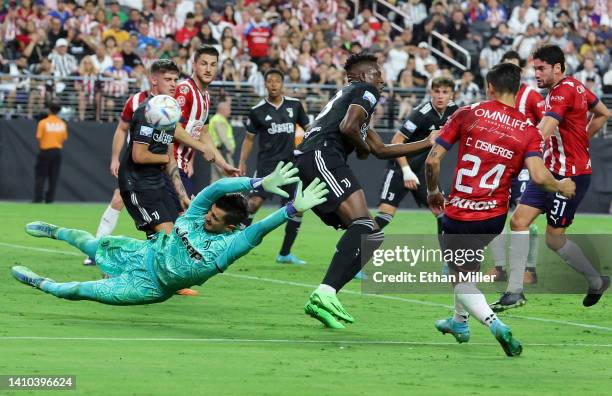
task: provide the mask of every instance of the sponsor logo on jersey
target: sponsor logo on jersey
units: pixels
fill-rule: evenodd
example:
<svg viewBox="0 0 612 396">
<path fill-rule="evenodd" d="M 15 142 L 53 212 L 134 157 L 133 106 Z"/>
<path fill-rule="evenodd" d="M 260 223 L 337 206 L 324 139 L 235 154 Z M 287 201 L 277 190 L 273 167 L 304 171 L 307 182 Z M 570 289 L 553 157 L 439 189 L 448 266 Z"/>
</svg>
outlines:
<svg viewBox="0 0 612 396">
<path fill-rule="evenodd" d="M 142 136 L 149 137 L 151 137 L 154 129 L 152 127 L 144 126 L 145 125 L 141 126 L 139 134 Z"/>
<path fill-rule="evenodd" d="M 480 211 L 493 209 L 497 207 L 497 200 L 487 201 L 475 201 L 468 199 L 455 196 L 450 200 L 449 204 L 456 207 L 464 209 L 468 209 L 476 211 Z"/>
<path fill-rule="evenodd" d="M 550 100 L 553 101 L 562 102 L 564 101 L 564 97 L 559 95 L 554 95 L 550 97 Z"/>
<path fill-rule="evenodd" d="M 185 85 L 183 85 L 179 88 L 179 92 L 183 94 L 187 94 L 189 91 L 189 87 Z"/>
<path fill-rule="evenodd" d="M 581 94 L 585 92 L 585 88 L 581 85 L 580 85 L 576 87 L 578 93 Z"/>
<path fill-rule="evenodd" d="M 290 118 L 293 118 L 293 108 L 288 108 L 286 109 Z"/>
<path fill-rule="evenodd" d="M 376 105 L 377 101 L 375 95 L 368 91 L 365 91 L 363 95 L 363 99 L 365 99 L 369 102 L 370 102 L 372 106 Z"/>
<path fill-rule="evenodd" d="M 182 107 L 185 105 L 186 101 L 185 97 L 181 95 L 177 99 L 178 104 Z"/>
<path fill-rule="evenodd" d="M 487 109 L 480 108 L 475 110 L 474 114 L 478 117 L 483 117 L 488 119 L 508 126 L 512 128 L 517 128 L 522 131 L 527 124 L 527 122 L 516 119 L 507 114 L 497 111 L 491 111 Z"/>
<path fill-rule="evenodd" d="M 153 140 L 159 142 L 163 144 L 168 144 L 172 143 L 173 139 L 173 135 L 169 134 L 164 131 L 156 131 L 153 135 Z"/>
<path fill-rule="evenodd" d="M 409 119 L 407 119 L 402 126 L 410 132 L 412 133 L 417 129 L 417 125 L 416 125 Z"/>
<path fill-rule="evenodd" d="M 191 244 L 187 237 L 188 231 L 181 230 L 180 227 L 176 227 L 175 230 L 176 235 L 179 237 L 187 252 L 190 258 L 196 261 L 201 261 L 203 257 L 202 254 L 197 251 Z"/>
<path fill-rule="evenodd" d="M 268 132 L 269 134 L 290 133 L 288 134 L 294 133 L 295 124 L 291 123 L 284 123 L 278 124 L 273 122 L 270 128 L 268 128 Z"/>
</svg>

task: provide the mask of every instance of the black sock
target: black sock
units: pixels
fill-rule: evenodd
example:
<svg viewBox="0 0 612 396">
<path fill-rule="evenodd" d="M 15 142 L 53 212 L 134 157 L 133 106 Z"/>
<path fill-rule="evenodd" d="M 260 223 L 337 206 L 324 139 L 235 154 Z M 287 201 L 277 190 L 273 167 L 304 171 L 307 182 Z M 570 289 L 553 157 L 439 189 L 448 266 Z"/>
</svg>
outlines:
<svg viewBox="0 0 612 396">
<path fill-rule="evenodd" d="M 374 232 L 367 236 L 365 245 L 359 255 L 354 259 L 350 268 L 342 279 L 342 287 L 354 279 L 355 275 L 362 270 L 363 265 L 367 263 L 373 255 L 375 250 L 383 243 L 384 238 L 384 234 L 382 230 Z M 337 288 L 336 290 L 341 290 Z"/>
<path fill-rule="evenodd" d="M 281 248 L 279 254 L 285 256 L 289 254 L 292 246 L 298 234 L 299 229 L 301 225 L 302 217 L 296 217 L 287 221 L 285 229 L 285 234 Z"/>
<path fill-rule="evenodd" d="M 440 215 L 436 217 L 437 223 L 437 231 L 438 235 L 441 235 L 442 233 L 442 219 L 443 215 Z"/>
<path fill-rule="evenodd" d="M 381 230 L 390 223 L 393 218 L 393 215 L 382 212 L 379 212 L 374 219 L 376 223 L 377 223 L 380 230 Z"/>
<path fill-rule="evenodd" d="M 254 214 L 249 214 L 248 218 L 243 221 L 242 224 L 246 227 L 250 226 L 252 223 L 254 218 Z"/>
<path fill-rule="evenodd" d="M 339 291 L 346 283 L 345 279 L 348 275 L 348 273 L 353 271 L 354 262 L 360 255 L 361 237 L 363 234 L 367 235 L 371 234 L 374 228 L 374 223 L 372 219 L 364 217 L 354 220 L 349 226 L 341 238 L 336 246 L 336 252 L 333 257 L 327 272 L 322 283 L 330 286 Z"/>
</svg>

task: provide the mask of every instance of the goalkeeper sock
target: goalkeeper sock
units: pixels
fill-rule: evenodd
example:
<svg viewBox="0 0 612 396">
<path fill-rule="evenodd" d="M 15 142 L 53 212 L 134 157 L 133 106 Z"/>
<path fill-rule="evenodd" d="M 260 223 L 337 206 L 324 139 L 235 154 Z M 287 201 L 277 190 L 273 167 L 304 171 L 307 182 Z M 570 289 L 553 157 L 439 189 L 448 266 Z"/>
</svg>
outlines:
<svg viewBox="0 0 612 396">
<path fill-rule="evenodd" d="M 99 226 L 96 233 L 96 238 L 99 238 L 103 236 L 111 235 L 113 231 L 116 226 L 121 212 L 113 208 L 109 205 L 104 212 L 100 220 Z"/>
<path fill-rule="evenodd" d="M 476 286 L 474 283 L 463 282 L 456 285 L 454 289 L 455 297 L 468 313 L 473 316 L 482 323 L 489 327 L 497 318 L 496 314 L 491 309 L 487 303 L 485 297 Z"/>
<path fill-rule="evenodd" d="M 390 223 L 393 218 L 393 215 L 391 214 L 386 213 L 382 212 L 378 212 L 378 213 L 374 219 L 374 220 L 378 225 L 379 229 L 383 229 Z"/>
<path fill-rule="evenodd" d="M 79 249 L 89 257 L 94 257 L 99 243 L 99 239 L 95 238 L 89 233 L 85 231 L 74 229 L 60 228 L 57 233 L 57 239 L 62 240 Z"/>
<path fill-rule="evenodd" d="M 336 251 L 333 257 L 327 272 L 322 283 L 330 286 L 339 291 L 346 282 L 345 280 L 349 272 L 354 271 L 353 264 L 355 259 L 359 257 L 361 241 L 361 236 L 364 234 L 368 235 L 374 230 L 375 226 L 373 220 L 367 217 L 356 219 L 350 224 L 336 246 Z"/>
<path fill-rule="evenodd" d="M 529 231 L 512 231 L 509 252 L 509 268 L 510 272 L 509 276 L 508 285 L 506 291 L 512 293 L 520 293 L 523 289 L 523 285 L 524 275 L 528 252 L 529 252 Z"/>
<path fill-rule="evenodd" d="M 597 270 L 593 267 L 591 263 L 584 255 L 580 247 L 571 240 L 567 239 L 564 245 L 560 249 L 556 251 L 559 256 L 564 259 L 564 261 L 576 271 L 584 275 L 588 282 L 591 289 L 600 289 L 602 285 L 602 280 L 600 275 Z"/>
<path fill-rule="evenodd" d="M 286 224 L 285 229 L 285 233 L 282 245 L 279 254 L 285 256 L 289 254 L 291 250 L 293 244 L 298 234 L 299 229 L 301 225 L 302 217 L 298 216 L 293 216 Z"/>
</svg>

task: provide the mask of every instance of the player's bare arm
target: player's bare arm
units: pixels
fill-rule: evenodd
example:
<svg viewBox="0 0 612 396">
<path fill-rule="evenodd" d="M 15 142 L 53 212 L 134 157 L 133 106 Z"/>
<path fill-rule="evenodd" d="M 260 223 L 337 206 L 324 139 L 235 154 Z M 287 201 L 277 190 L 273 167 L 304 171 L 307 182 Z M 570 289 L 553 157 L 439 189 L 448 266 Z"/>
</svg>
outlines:
<svg viewBox="0 0 612 396">
<path fill-rule="evenodd" d="M 176 191 L 182 208 L 185 210 L 189 207 L 190 200 L 183 185 L 179 170 L 172 151 L 173 149 L 173 145 L 168 145 L 168 154 L 169 161 L 165 169 L 166 174 L 168 175 Z"/>
<path fill-rule="evenodd" d="M 425 162 L 425 172 L 428 194 L 427 201 L 430 208 L 434 215 L 438 215 L 443 213 L 445 200 L 438 188 L 438 184 L 440 169 L 440 165 L 441 161 L 448 151 L 445 148 L 438 144 L 434 144 Z"/>
<path fill-rule="evenodd" d="M 339 125 L 339 129 L 341 134 L 354 146 L 358 156 L 361 159 L 365 159 L 370 152 L 370 149 L 367 143 L 362 138 L 360 129 L 367 118 L 368 115 L 365 109 L 358 105 L 353 104 L 349 106 L 347 113 Z"/>
<path fill-rule="evenodd" d="M 153 164 L 164 165 L 169 163 L 172 155 L 164 154 L 156 154 L 149 151 L 149 144 L 135 141 L 132 148 L 132 159 L 134 163 L 139 164 Z"/>
<path fill-rule="evenodd" d="M 401 157 L 431 147 L 431 141 L 429 137 L 419 141 L 410 143 L 390 144 L 385 144 L 378 133 L 371 129 L 369 129 L 366 139 L 366 142 L 373 154 L 380 159 L 387 159 Z"/>
<path fill-rule="evenodd" d="M 561 180 L 554 179 L 554 177 L 546 167 L 543 160 L 539 157 L 529 157 L 524 161 L 527 167 L 531 178 L 539 187 L 547 191 L 560 193 L 567 198 L 571 199 L 575 194 L 576 184 L 569 178 L 565 178 Z"/>
<path fill-rule="evenodd" d="M 607 122 L 610 115 L 610 111 L 602 101 L 600 101 L 591 109 L 592 115 L 589 123 L 587 127 L 587 134 L 589 138 L 593 137 Z"/>
<path fill-rule="evenodd" d="M 547 140 L 554 132 L 557 127 L 558 129 L 559 121 L 551 116 L 544 116 L 538 125 L 538 129 L 539 129 L 543 136 L 544 140 Z"/>
<path fill-rule="evenodd" d="M 126 141 L 129 130 L 129 124 L 121 119 L 118 124 L 114 133 L 112 144 L 111 160 L 110 169 L 111 173 L 114 177 L 118 177 L 118 173 L 120 164 L 120 160 L 119 157 L 125 141 Z"/>
<path fill-rule="evenodd" d="M 245 175 L 247 171 L 247 161 L 251 153 L 256 135 L 248 132 L 246 132 L 241 148 L 239 163 L 239 168 L 242 175 Z"/>
<path fill-rule="evenodd" d="M 214 150 L 201 141 L 195 139 L 189 134 L 185 130 L 181 125 L 177 123 L 174 136 L 174 139 L 180 143 L 184 144 L 202 153 L 207 162 L 213 162 L 214 156 Z"/>
</svg>

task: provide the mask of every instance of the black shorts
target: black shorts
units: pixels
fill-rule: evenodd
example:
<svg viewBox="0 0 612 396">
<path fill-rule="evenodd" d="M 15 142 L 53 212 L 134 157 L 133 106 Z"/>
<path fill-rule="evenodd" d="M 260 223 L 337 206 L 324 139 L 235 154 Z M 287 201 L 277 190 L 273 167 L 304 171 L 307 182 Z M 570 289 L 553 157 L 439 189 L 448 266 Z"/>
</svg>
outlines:
<svg viewBox="0 0 612 396">
<path fill-rule="evenodd" d="M 179 215 L 172 197 L 166 191 L 164 187 L 159 188 L 161 189 L 153 190 L 130 191 L 124 190 L 120 192 L 127 211 L 134 220 L 137 228 L 142 231 L 148 232 L 152 232 L 154 226 L 168 222 L 174 223 Z"/>
<path fill-rule="evenodd" d="M 284 198 L 272 193 L 267 192 L 263 190 L 254 190 L 249 194 L 252 196 L 256 196 L 260 197 L 265 200 L 270 200 L 276 197 L 280 198 L 282 205 L 286 204 L 289 200 L 293 199 L 295 195 L 296 183 L 280 187 L 289 194 L 289 198 Z M 278 163 L 270 163 L 258 164 L 254 177 L 262 178 L 268 175 L 274 171 Z M 290 162 L 294 162 L 294 158 L 290 158 L 292 159 L 283 160 L 284 163 Z"/>
<path fill-rule="evenodd" d="M 361 185 L 349 167 L 341 157 L 337 154 L 320 150 L 309 151 L 296 157 L 295 164 L 299 170 L 299 175 L 305 189 L 315 178 L 318 178 L 326 183 L 329 194 L 326 195 L 327 201 L 313 208 L 313 212 L 326 224 L 337 229 L 343 229 L 345 227 L 340 218 L 335 212 L 343 201 L 347 199 L 354 192 L 362 189 Z"/>
<path fill-rule="evenodd" d="M 442 233 L 439 237 L 441 247 L 445 256 L 448 251 L 452 251 L 453 260 L 448 260 L 447 263 L 450 267 L 459 272 L 470 272 L 479 271 L 483 255 L 485 247 L 498 235 L 503 231 L 507 215 L 505 214 L 492 218 L 479 221 L 465 221 L 455 220 L 443 215 L 441 220 L 442 226 Z"/>
<path fill-rule="evenodd" d="M 409 190 L 404 185 L 403 172 L 399 166 L 387 166 L 382 181 L 379 194 L 379 201 L 378 205 L 387 204 L 397 208 L 408 192 L 412 194 L 416 203 L 420 207 L 427 206 L 427 188 L 424 173 L 424 166 L 420 166 L 416 168 L 412 168 L 419 180 L 420 184 L 418 184 L 416 190 Z"/>
<path fill-rule="evenodd" d="M 523 168 L 519 174 L 517 178 L 512 181 L 511 189 L 510 208 L 515 207 L 519 202 L 530 180 L 530 176 L 527 168 Z"/>
</svg>

